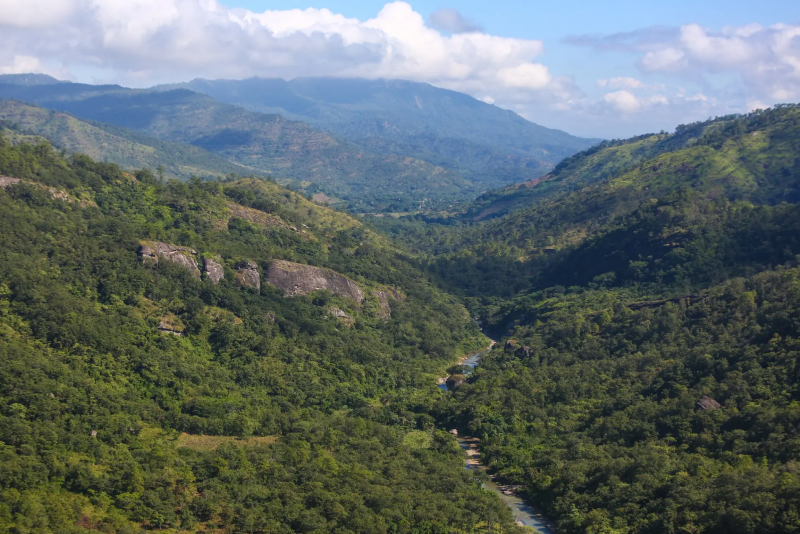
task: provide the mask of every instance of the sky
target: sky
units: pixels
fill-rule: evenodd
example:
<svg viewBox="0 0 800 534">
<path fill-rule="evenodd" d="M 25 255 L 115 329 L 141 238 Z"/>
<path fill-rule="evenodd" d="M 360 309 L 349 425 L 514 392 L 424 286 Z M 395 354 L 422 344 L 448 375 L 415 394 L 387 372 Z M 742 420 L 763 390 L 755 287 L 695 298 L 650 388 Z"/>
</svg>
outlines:
<svg viewBox="0 0 800 534">
<path fill-rule="evenodd" d="M 679 124 L 767 107 L 779 103 L 800 101 L 800 8 L 796 0 L 706 0 L 657 2 L 560 0 L 555 2 L 498 0 L 424 1 L 260 0 L 1 0 L 0 19 L 0 73 L 42 72 L 64 80 L 142 87 L 197 78 L 222 78 L 323 76 L 408 79 L 460 91 L 491 104 L 512 110 L 534 122 L 582 136 L 618 138 L 674 128 Z"/>
</svg>

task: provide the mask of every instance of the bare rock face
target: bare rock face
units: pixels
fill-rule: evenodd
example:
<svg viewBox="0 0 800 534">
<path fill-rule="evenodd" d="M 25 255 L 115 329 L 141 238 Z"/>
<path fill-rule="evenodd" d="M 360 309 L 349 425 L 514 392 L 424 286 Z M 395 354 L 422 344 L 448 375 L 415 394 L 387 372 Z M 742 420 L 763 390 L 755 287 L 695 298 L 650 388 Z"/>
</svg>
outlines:
<svg viewBox="0 0 800 534">
<path fill-rule="evenodd" d="M 4 176 L 0 176 L 0 188 L 5 188 L 9 186 L 20 182 L 21 180 L 17 178 L 10 177 Z"/>
<path fill-rule="evenodd" d="M 718 402 L 711 398 L 707 396 L 702 396 L 695 404 L 695 411 L 711 411 L 716 410 L 721 408 L 721 406 Z"/>
<path fill-rule="evenodd" d="M 362 291 L 354 281 L 332 270 L 280 260 L 273 260 L 268 265 L 266 275 L 267 279 L 270 284 L 283 290 L 285 298 L 305 295 L 317 290 L 327 290 L 335 295 L 348 298 L 359 304 L 363 302 L 364 296 Z"/>
<path fill-rule="evenodd" d="M 247 287 L 259 291 L 261 287 L 261 279 L 257 264 L 251 261 L 240 262 L 235 268 L 236 278 L 243 287 Z"/>
<path fill-rule="evenodd" d="M 195 277 L 200 278 L 201 274 L 194 256 L 198 253 L 194 250 L 189 248 L 166 244 L 161 242 L 143 242 L 137 253 L 143 262 L 151 262 L 157 264 L 162 259 L 179 265 L 190 271 Z"/>
<path fill-rule="evenodd" d="M 391 288 L 383 290 L 377 290 L 373 292 L 378 301 L 380 309 L 380 316 L 384 319 L 390 319 L 392 312 L 390 301 L 391 299 L 400 301 L 405 300 L 405 296 L 395 289 Z"/>
<path fill-rule="evenodd" d="M 217 260 L 210 258 L 205 258 L 203 261 L 203 269 L 206 276 L 210 280 L 215 284 L 217 284 L 224 279 L 224 270 L 221 264 Z"/>
</svg>

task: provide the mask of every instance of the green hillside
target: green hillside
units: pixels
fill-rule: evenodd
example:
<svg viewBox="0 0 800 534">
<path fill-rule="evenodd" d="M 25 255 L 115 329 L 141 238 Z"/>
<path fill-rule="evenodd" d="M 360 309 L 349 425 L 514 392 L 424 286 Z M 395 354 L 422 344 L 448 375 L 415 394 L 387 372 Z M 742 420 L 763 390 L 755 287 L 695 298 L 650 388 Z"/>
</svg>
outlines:
<svg viewBox="0 0 800 534">
<path fill-rule="evenodd" d="M 185 90 L 161 92 L 125 89 L 117 86 L 97 86 L 62 83 L 32 87 L 0 83 L 0 96 L 33 102 L 46 108 L 69 112 L 77 117 L 128 128 L 165 141 L 191 144 L 236 163 L 276 176 L 306 182 L 310 193 L 322 190 L 353 211 L 404 211 L 450 206 L 455 201 L 468 199 L 481 191 L 481 186 L 455 172 L 411 157 L 372 153 L 352 143 L 340 140 L 303 123 L 288 120 L 278 115 L 267 115 L 220 103 L 207 96 Z"/>
<path fill-rule="evenodd" d="M 48 140 L 57 148 L 73 153 L 85 154 L 96 160 L 117 164 L 124 170 L 135 170 L 146 168 L 155 170 L 160 168 L 166 178 L 188 179 L 193 176 L 204 177 L 223 177 L 230 174 L 260 174 L 254 169 L 235 164 L 202 149 L 186 144 L 164 142 L 121 127 L 81 120 L 66 114 L 11 100 L 0 100 L 0 119 L 12 129 L 8 133 L 39 136 Z"/>
<path fill-rule="evenodd" d="M 321 78 L 302 78 L 291 80 L 251 78 L 246 80 L 197 80 L 164 88 L 180 87 L 206 94 L 220 101 L 265 113 L 278 113 L 291 119 L 303 121 L 325 130 L 334 132 L 375 152 L 414 157 L 449 168 L 456 168 L 486 189 L 540 177 L 565 158 L 599 141 L 579 138 L 529 122 L 513 112 L 484 103 L 464 94 L 410 81 Z"/>
<path fill-rule="evenodd" d="M 0 531 L 7 532 L 291 532 L 325 533 L 428 532 L 517 532 L 508 509 L 479 486 L 480 475 L 463 470 L 463 456 L 450 435 L 437 430 L 427 408 L 441 395 L 434 378 L 462 354 L 485 343 L 466 311 L 454 300 L 436 289 L 382 238 L 349 217 L 314 204 L 272 182 L 255 180 L 159 183 L 150 172 L 124 173 L 116 166 L 77 156 L 65 160 L 46 144 L 10 146 L 0 140 L 0 175 L 22 180 L 2 179 L 0 202 L 0 384 Z M 341 293 L 320 290 L 290 298 L 269 282 L 274 259 L 331 269 L 364 292 L 360 303 Z M 206 262 L 215 261 L 223 278 L 214 283 Z M 151 259 L 148 250 L 166 250 L 165 254 Z"/>
<path fill-rule="evenodd" d="M 555 521 L 559 532 L 657 533 L 666 532 L 725 533 L 796 532 L 800 526 L 800 477 L 796 468 L 800 459 L 800 322 L 800 106 L 785 107 L 683 127 L 675 133 L 615 142 L 567 160 L 548 180 L 556 186 L 525 198 L 527 206 L 488 222 L 442 224 L 409 219 L 400 224 L 381 223 L 420 250 L 428 250 L 427 267 L 444 285 L 465 295 L 472 310 L 501 341 L 464 385 L 435 409 L 437 419 L 481 439 L 483 458 L 501 482 L 515 486 Z"/>
</svg>

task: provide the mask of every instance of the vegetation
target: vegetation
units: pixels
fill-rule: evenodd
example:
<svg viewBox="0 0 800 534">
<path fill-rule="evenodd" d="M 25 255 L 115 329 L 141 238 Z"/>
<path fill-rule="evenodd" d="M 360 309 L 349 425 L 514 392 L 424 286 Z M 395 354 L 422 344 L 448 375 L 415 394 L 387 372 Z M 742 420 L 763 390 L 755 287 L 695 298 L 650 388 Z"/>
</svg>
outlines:
<svg viewBox="0 0 800 534">
<path fill-rule="evenodd" d="M 0 366 L 0 531 L 19 533 L 166 530 L 177 532 L 443 532 L 516 531 L 509 510 L 479 487 L 480 475 L 463 470 L 463 456 L 450 435 L 436 430 L 428 408 L 441 396 L 434 379 L 461 354 L 484 343 L 463 307 L 434 288 L 381 238 L 347 216 L 319 207 L 271 182 L 255 180 L 160 183 L 148 170 L 131 175 L 82 155 L 64 159 L 47 144 L 11 146 L 0 141 L 0 174 L 23 179 L 0 190 Z M 356 280 L 369 296 L 361 306 L 323 291 L 289 299 L 265 282 L 259 292 L 239 285 L 232 269 L 242 260 L 254 261 L 262 268 L 273 257 L 330 267 Z M 171 262 L 143 263 L 135 253 L 143 239 L 191 247 L 201 256 L 213 255 L 222 261 L 226 277 L 216 285 Z M 381 316 L 369 288 L 395 287 L 407 298 L 391 301 L 392 318 Z M 288 223 L 267 226 L 232 215 L 235 203 Z M 334 305 L 355 319 L 352 328 L 329 313 Z"/>
<path fill-rule="evenodd" d="M 303 185 L 309 193 L 324 192 L 351 212 L 385 211 L 396 212 L 449 207 L 456 201 L 466 201 L 484 188 L 452 170 L 409 157 L 390 154 L 377 154 L 360 146 L 315 129 L 304 123 L 287 120 L 281 116 L 250 112 L 242 108 L 220 103 L 207 96 L 186 90 L 152 91 L 124 89 L 118 86 L 96 86 L 66 83 L 30 86 L 0 83 L 0 97 L 13 98 L 72 114 L 77 117 L 125 128 L 168 142 L 193 145 L 236 164 L 278 177 L 291 179 Z"/>
<path fill-rule="evenodd" d="M 31 136 L 39 137 L 52 143 L 54 147 L 68 152 L 85 154 L 96 160 L 115 163 L 125 170 L 134 171 L 144 168 L 157 169 L 162 176 L 168 179 L 176 178 L 186 180 L 194 176 L 205 178 L 224 177 L 233 174 L 248 175 L 253 174 L 253 169 L 234 164 L 205 150 L 189 145 L 161 141 L 121 127 L 77 119 L 69 115 L 11 100 L 0 100 L 0 122 L 6 125 L 6 137 L 12 142 L 16 137 L 28 142 Z"/>
<path fill-rule="evenodd" d="M 504 482 L 523 485 L 525 495 L 555 519 L 560 533 L 722 533 L 797 532 L 800 527 L 800 490 L 799 331 L 800 303 L 799 177 L 800 107 L 791 106 L 680 128 L 674 137 L 702 132 L 631 166 L 626 156 L 636 151 L 620 141 L 565 162 L 560 173 L 581 180 L 568 169 L 585 169 L 598 160 L 620 170 L 602 179 L 593 179 L 574 192 L 545 195 L 523 209 L 486 223 L 415 230 L 419 222 L 404 221 L 421 247 L 451 247 L 453 251 L 430 260 L 429 267 L 452 288 L 461 290 L 489 328 L 505 338 L 463 385 L 436 406 L 436 419 L 481 438 L 483 458 Z M 660 135 L 656 143 L 669 144 L 674 138 Z M 629 145 L 642 147 L 643 139 L 633 139 Z"/>
<path fill-rule="evenodd" d="M 454 168 L 485 190 L 542 176 L 561 160 L 600 141 L 579 138 L 529 122 L 515 113 L 495 107 L 463 94 L 409 81 L 317 78 L 303 78 L 291 80 L 251 78 L 246 80 L 197 80 L 168 87 L 180 87 L 206 94 L 217 100 L 259 112 L 279 114 L 337 134 L 374 152 L 412 157 L 450 169 Z"/>
<path fill-rule="evenodd" d="M 321 207 L 267 179 L 161 181 L 146 169 L 134 175 L 79 155 L 66 159 L 47 145 L 0 145 L 0 174 L 23 179 L 0 190 L 0 215 L 6 226 L 0 240 L 0 529 L 18 533 L 94 530 L 132 532 L 137 530 L 350 533 L 519 532 L 507 508 L 480 487 L 482 473 L 463 470 L 463 456 L 445 428 L 480 437 L 483 460 L 502 482 L 517 486 L 568 534 L 797 533 L 800 522 L 800 106 L 784 106 L 739 117 L 725 117 L 627 141 L 611 141 L 566 160 L 539 183 L 489 194 L 460 216 L 368 217 L 372 230 L 355 218 Z M 246 260 L 263 269 L 275 258 L 333 269 L 357 282 L 367 297 L 361 304 L 322 290 L 290 299 L 265 281 L 259 290 L 239 285 L 235 270 Z M 225 279 L 215 284 L 170 261 L 142 262 L 135 254 L 140 242 L 185 246 L 222 264 Z M 486 344 L 471 316 L 479 317 L 487 331 L 504 338 L 449 395 L 435 388 L 435 377 L 463 372 L 457 357 Z M 376 293 L 393 296 L 388 318 Z"/>
</svg>

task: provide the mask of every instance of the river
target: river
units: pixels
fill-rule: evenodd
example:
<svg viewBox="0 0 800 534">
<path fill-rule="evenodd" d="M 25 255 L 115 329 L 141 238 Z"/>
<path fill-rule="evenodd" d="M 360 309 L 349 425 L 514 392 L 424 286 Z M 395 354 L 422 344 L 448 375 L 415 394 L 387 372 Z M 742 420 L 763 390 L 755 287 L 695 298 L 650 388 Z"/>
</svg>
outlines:
<svg viewBox="0 0 800 534">
<path fill-rule="evenodd" d="M 509 506 L 518 524 L 526 526 L 541 534 L 554 534 L 554 530 L 538 510 L 514 493 L 514 488 L 499 485 L 490 480 L 483 484 L 484 488 L 497 494 L 502 502 Z M 486 469 L 480 459 L 479 445 L 480 439 L 468 436 L 459 436 L 457 440 L 460 446 L 465 452 L 465 469 Z M 481 357 L 489 351 L 487 350 L 470 355 L 460 363 L 473 369 L 477 366 Z M 445 391 L 448 391 L 444 378 L 439 380 L 439 387 Z"/>
</svg>

